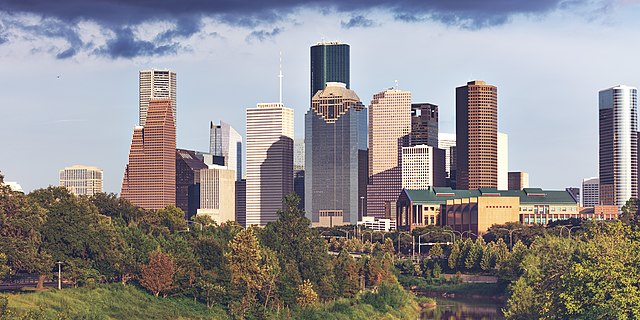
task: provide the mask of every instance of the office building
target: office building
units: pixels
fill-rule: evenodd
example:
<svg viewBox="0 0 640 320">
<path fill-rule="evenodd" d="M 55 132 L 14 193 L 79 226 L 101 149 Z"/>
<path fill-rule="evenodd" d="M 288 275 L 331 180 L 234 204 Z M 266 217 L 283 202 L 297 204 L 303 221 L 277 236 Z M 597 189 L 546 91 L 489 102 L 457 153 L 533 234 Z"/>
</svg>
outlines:
<svg viewBox="0 0 640 320">
<path fill-rule="evenodd" d="M 305 146 L 304 139 L 302 138 L 296 138 L 298 139 L 294 139 L 294 162 L 293 166 L 294 170 L 304 170 L 305 160 Z"/>
<path fill-rule="evenodd" d="M 68 189 L 72 193 L 76 195 L 92 196 L 103 191 L 103 171 L 97 167 L 89 166 L 75 165 L 70 167 L 66 167 L 59 171 L 59 185 Z"/>
<path fill-rule="evenodd" d="M 456 138 L 455 134 L 449 133 L 442 133 L 438 132 L 438 148 L 439 148 L 445 151 L 445 162 L 446 178 L 452 178 L 451 173 L 451 168 L 453 164 L 454 170 L 456 163 L 452 160 L 451 155 L 451 147 L 456 147 Z"/>
<path fill-rule="evenodd" d="M 565 189 L 565 190 L 570 193 L 577 203 L 580 204 L 580 188 L 574 187 L 569 187 Z"/>
<path fill-rule="evenodd" d="M 176 149 L 176 207 L 180 208 L 185 214 L 185 219 L 189 220 L 193 216 L 195 215 L 200 207 L 200 170 L 208 168 L 206 164 L 197 156 L 195 151 L 182 149 Z"/>
<path fill-rule="evenodd" d="M 236 180 L 242 179 L 243 174 L 242 170 L 243 166 L 242 151 L 243 147 L 242 142 L 242 136 L 232 127 L 228 124 L 220 120 L 220 124 L 210 123 L 210 148 L 209 152 L 215 157 L 224 157 L 224 165 L 230 170 L 234 170 L 236 173 Z"/>
<path fill-rule="evenodd" d="M 145 126 L 149 105 L 151 99 L 170 99 L 172 112 L 174 121 L 174 127 L 177 120 L 176 108 L 177 104 L 176 87 L 177 83 L 176 78 L 176 73 L 169 70 L 144 70 L 139 72 L 139 126 Z"/>
<path fill-rule="evenodd" d="M 235 202 L 236 222 L 243 227 L 246 227 L 246 180 L 242 179 L 235 182 L 235 188 L 236 193 L 235 198 Z"/>
<path fill-rule="evenodd" d="M 508 175 L 508 190 L 521 190 L 525 188 L 529 188 L 529 175 L 527 172 L 523 172 L 519 171 L 520 172 L 509 172 Z"/>
<path fill-rule="evenodd" d="M 146 209 L 159 209 L 176 204 L 176 129 L 172 109 L 172 103 L 170 99 L 152 99 L 149 104 L 145 126 L 138 126 L 134 128 L 128 163 L 125 170 L 122 186 L 121 197 L 128 200 L 133 204 Z"/>
<path fill-rule="evenodd" d="M 420 118 L 420 109 L 416 109 L 417 116 L 412 116 L 411 93 L 407 91 L 388 89 L 374 95 L 368 110 L 369 121 L 368 125 L 369 157 L 368 161 L 369 179 L 367 187 L 367 207 L 366 216 L 371 216 L 381 218 L 389 217 L 399 194 L 402 189 L 402 173 L 401 162 L 403 146 L 408 145 L 412 134 L 412 124 L 413 118 Z M 421 139 L 426 141 L 428 137 L 427 125 L 420 120 L 419 124 L 420 130 L 415 134 Z"/>
<path fill-rule="evenodd" d="M 236 177 L 235 170 L 229 170 L 226 166 L 210 165 L 208 168 L 200 170 L 200 207 L 197 211 L 197 215 L 206 215 L 219 224 L 225 223 L 229 221 L 235 221 L 236 217 L 236 192 L 235 188 L 236 182 Z"/>
<path fill-rule="evenodd" d="M 329 82 L 324 90 L 318 91 L 312 99 L 312 105 L 305 116 L 305 210 L 308 218 L 316 225 L 320 222 L 320 217 L 328 217 L 340 224 L 356 224 L 364 209 L 366 202 L 367 158 L 367 113 L 366 109 L 354 91 L 347 89 L 345 84 Z"/>
<path fill-rule="evenodd" d="M 438 116 L 438 106 L 430 103 L 413 103 L 411 106 L 411 146 L 426 145 L 439 148 Z"/>
<path fill-rule="evenodd" d="M 599 200 L 601 205 L 614 205 L 620 208 L 631 198 L 638 198 L 638 187 L 637 172 L 638 168 L 637 155 L 638 132 L 637 103 L 637 89 L 629 86 L 619 85 L 599 92 L 599 174 L 600 184 L 599 189 L 600 195 Z"/>
<path fill-rule="evenodd" d="M 294 170 L 294 178 L 293 183 L 294 187 L 294 191 L 299 198 L 299 203 L 298 208 L 302 210 L 306 209 L 305 208 L 305 191 L 304 193 L 305 187 L 305 171 L 303 170 Z"/>
<path fill-rule="evenodd" d="M 417 145 L 419 146 L 405 147 L 402 148 L 402 160 L 401 164 L 402 180 L 402 188 L 420 190 L 425 190 L 431 187 L 442 187 L 446 186 L 445 167 L 445 152 L 441 149 L 426 145 Z"/>
<path fill-rule="evenodd" d="M 587 178 L 583 179 L 582 184 L 582 204 L 581 202 L 582 207 L 594 207 L 599 205 L 600 203 L 599 199 L 600 193 L 599 191 L 600 181 L 598 177 Z"/>
<path fill-rule="evenodd" d="M 278 219 L 277 211 L 282 209 L 282 198 L 293 191 L 293 150 L 294 116 L 293 109 L 286 108 L 280 103 L 259 103 L 256 108 L 246 109 L 246 226 L 254 225 L 263 226 Z"/>
<path fill-rule="evenodd" d="M 473 190 L 481 188 L 498 188 L 498 138 L 497 125 L 498 121 L 497 112 L 497 88 L 482 81 L 471 81 L 465 86 L 456 88 L 456 150 L 457 154 L 456 177 L 456 184 L 458 189 L 466 189 Z"/>
<path fill-rule="evenodd" d="M 499 132 L 497 138 L 498 154 L 497 152 L 498 186 L 498 190 L 508 190 L 508 135 L 504 133 Z"/>
<path fill-rule="evenodd" d="M 344 83 L 349 90 L 350 86 L 350 48 L 348 44 L 337 42 L 320 42 L 310 48 L 311 82 L 311 86 L 310 97 L 312 97 L 320 90 L 324 90 L 326 83 L 331 82 L 337 82 Z"/>
</svg>

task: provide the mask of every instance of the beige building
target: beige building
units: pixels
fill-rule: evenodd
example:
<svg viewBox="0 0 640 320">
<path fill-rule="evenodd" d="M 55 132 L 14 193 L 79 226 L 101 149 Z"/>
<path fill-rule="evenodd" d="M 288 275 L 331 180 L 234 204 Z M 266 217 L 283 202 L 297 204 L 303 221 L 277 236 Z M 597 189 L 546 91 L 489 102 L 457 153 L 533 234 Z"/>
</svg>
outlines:
<svg viewBox="0 0 640 320">
<path fill-rule="evenodd" d="M 68 188 L 72 194 L 80 195 L 92 196 L 95 194 L 103 192 L 103 171 L 97 167 L 89 166 L 75 165 L 70 167 L 66 167 L 59 171 L 59 185 Z"/>
<path fill-rule="evenodd" d="M 434 148 L 426 145 L 420 145 L 411 147 L 403 147 L 401 159 L 402 188 L 418 190 L 424 190 L 434 186 L 442 186 L 445 181 L 445 176 L 444 162 L 445 154 L 443 150 L 438 148 Z"/>
<path fill-rule="evenodd" d="M 402 189 L 402 171 L 401 164 L 402 148 L 408 139 L 411 132 L 411 93 L 407 91 L 388 89 L 374 95 L 369 108 L 369 137 L 369 157 L 368 162 L 369 182 L 367 188 L 367 216 L 382 217 L 390 216 L 390 209 L 396 205 L 389 206 L 389 203 L 395 203 Z"/>
<path fill-rule="evenodd" d="M 177 121 L 176 115 L 177 105 L 176 87 L 177 83 L 176 78 L 176 73 L 169 70 L 143 70 L 139 72 L 139 126 L 145 126 L 149 104 L 149 101 L 154 98 L 171 99 L 171 107 L 175 124 Z"/>
<path fill-rule="evenodd" d="M 443 221 L 443 225 L 449 226 L 454 230 L 462 232 L 469 231 L 477 235 L 485 233 L 494 224 L 503 224 L 509 222 L 515 222 L 519 220 L 519 212 L 520 198 L 517 196 L 481 196 L 476 197 L 447 200 L 444 208 Z"/>
<path fill-rule="evenodd" d="M 281 209 L 283 197 L 293 191 L 293 151 L 294 117 L 293 109 L 286 108 L 280 103 L 259 103 L 256 108 L 246 109 L 246 226 L 254 225 L 263 226 L 278 219 L 277 211 Z"/>
<path fill-rule="evenodd" d="M 509 172 L 508 175 L 508 190 L 522 190 L 525 188 L 529 188 L 529 176 L 527 172 Z"/>
<path fill-rule="evenodd" d="M 229 170 L 224 166 L 210 165 L 209 168 L 200 170 L 200 207 L 197 211 L 197 215 L 206 215 L 219 224 L 229 221 L 235 221 L 235 183 L 236 175 L 234 170 Z"/>
</svg>

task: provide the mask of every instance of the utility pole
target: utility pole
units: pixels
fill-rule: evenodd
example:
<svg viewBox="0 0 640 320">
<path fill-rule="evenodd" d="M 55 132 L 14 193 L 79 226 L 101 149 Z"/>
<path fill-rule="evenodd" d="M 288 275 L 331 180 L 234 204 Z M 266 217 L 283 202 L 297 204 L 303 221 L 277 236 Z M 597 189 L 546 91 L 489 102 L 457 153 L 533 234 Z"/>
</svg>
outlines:
<svg viewBox="0 0 640 320">
<path fill-rule="evenodd" d="M 59 261 L 55 263 L 58 265 L 58 289 L 61 290 L 61 264 L 64 263 Z"/>
</svg>

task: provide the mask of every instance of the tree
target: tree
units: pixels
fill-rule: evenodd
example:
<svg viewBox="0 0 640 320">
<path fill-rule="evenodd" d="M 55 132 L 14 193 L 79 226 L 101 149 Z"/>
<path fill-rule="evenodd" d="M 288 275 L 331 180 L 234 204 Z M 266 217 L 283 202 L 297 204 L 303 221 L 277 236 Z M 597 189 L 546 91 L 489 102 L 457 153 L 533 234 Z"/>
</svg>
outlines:
<svg viewBox="0 0 640 320">
<path fill-rule="evenodd" d="M 355 296 L 360 290 L 360 279 L 359 274 L 360 270 L 352 256 L 347 251 L 343 249 L 338 256 L 334 268 L 336 291 L 340 296 L 351 297 Z"/>
<path fill-rule="evenodd" d="M 149 259 L 149 263 L 142 268 L 142 275 L 140 281 L 141 285 L 152 293 L 156 297 L 158 297 L 160 293 L 166 293 L 174 287 L 174 282 L 173 277 L 175 273 L 176 267 L 175 263 L 170 255 L 164 253 L 158 250 L 152 252 Z"/>
<path fill-rule="evenodd" d="M 305 279 L 303 283 L 298 287 L 298 291 L 297 304 L 303 308 L 316 305 L 318 301 L 318 297 L 317 293 L 313 290 L 313 285 L 309 279 Z"/>
<path fill-rule="evenodd" d="M 118 197 L 116 193 L 97 193 L 90 198 L 90 200 L 97 208 L 100 214 L 110 217 L 119 225 L 128 225 L 140 220 L 144 215 L 144 211 L 143 209 L 132 204 L 126 199 Z"/>
<path fill-rule="evenodd" d="M 495 257 L 494 250 L 492 245 L 485 245 L 482 252 L 482 257 L 479 265 L 481 270 L 486 271 L 488 271 L 493 268 L 495 261 Z"/>
<path fill-rule="evenodd" d="M 432 273 L 434 278 L 439 278 L 442 272 L 442 269 L 439 262 L 437 260 L 435 263 L 434 261 L 434 266 L 433 271 Z"/>
<path fill-rule="evenodd" d="M 619 218 L 622 222 L 628 225 L 634 225 L 634 226 L 638 225 L 638 219 L 640 218 L 638 215 L 638 198 L 630 198 L 621 209 L 621 214 Z"/>
<path fill-rule="evenodd" d="M 244 317 L 254 303 L 258 291 L 262 288 L 264 281 L 264 270 L 261 265 L 262 255 L 260 247 L 253 228 L 249 228 L 240 232 L 230 241 L 229 245 L 230 251 L 224 254 L 231 272 L 231 281 L 241 296 L 241 300 L 238 305 L 234 307 L 235 316 Z"/>
<path fill-rule="evenodd" d="M 164 235 L 187 229 L 187 224 L 184 219 L 184 212 L 173 205 L 171 205 L 159 210 L 153 210 L 144 215 L 140 223 L 140 227 L 148 233 L 155 236 Z"/>
<path fill-rule="evenodd" d="M 432 258 L 435 258 L 440 259 L 443 254 L 443 252 L 442 248 L 439 243 L 435 243 L 430 249 L 429 254 Z"/>
<path fill-rule="evenodd" d="M 6 276 L 11 272 L 11 268 L 8 266 L 8 262 L 7 255 L 1 252 L 0 253 L 0 280 Z"/>
<path fill-rule="evenodd" d="M 465 268 L 469 270 L 478 270 L 479 266 L 482 256 L 483 249 L 485 245 L 484 240 L 479 236 L 469 249 L 468 253 L 464 262 Z"/>
<path fill-rule="evenodd" d="M 448 259 L 448 266 L 450 270 L 457 270 L 458 262 L 458 261 L 460 257 L 461 249 L 460 247 L 461 241 L 457 241 L 453 243 Z"/>
<path fill-rule="evenodd" d="M 502 262 L 508 258 L 509 252 L 508 248 L 506 244 L 502 238 L 499 238 L 494 244 L 494 249 L 492 250 L 493 252 L 495 261 L 494 262 L 494 266 L 498 267 Z"/>
</svg>

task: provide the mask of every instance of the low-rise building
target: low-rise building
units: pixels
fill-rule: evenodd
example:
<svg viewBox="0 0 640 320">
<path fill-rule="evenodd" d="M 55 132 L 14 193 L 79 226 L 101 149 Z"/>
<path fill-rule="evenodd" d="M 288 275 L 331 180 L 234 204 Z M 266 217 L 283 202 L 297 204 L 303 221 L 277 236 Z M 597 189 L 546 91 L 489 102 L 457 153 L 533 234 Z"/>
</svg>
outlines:
<svg viewBox="0 0 640 320">
<path fill-rule="evenodd" d="M 206 215 L 219 224 L 229 221 L 235 221 L 236 217 L 236 198 L 235 183 L 236 175 L 235 170 L 229 170 L 225 166 L 211 165 L 206 169 L 200 169 L 200 207 L 197 211 L 197 215 Z"/>
<path fill-rule="evenodd" d="M 381 231 L 388 232 L 396 229 L 396 224 L 395 220 L 389 219 L 381 219 L 374 217 L 366 216 L 361 218 L 363 219 L 357 222 L 357 226 L 363 226 L 367 229 L 377 231 Z"/>
</svg>

